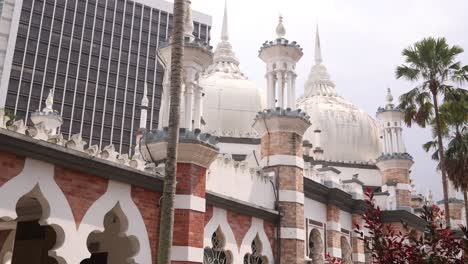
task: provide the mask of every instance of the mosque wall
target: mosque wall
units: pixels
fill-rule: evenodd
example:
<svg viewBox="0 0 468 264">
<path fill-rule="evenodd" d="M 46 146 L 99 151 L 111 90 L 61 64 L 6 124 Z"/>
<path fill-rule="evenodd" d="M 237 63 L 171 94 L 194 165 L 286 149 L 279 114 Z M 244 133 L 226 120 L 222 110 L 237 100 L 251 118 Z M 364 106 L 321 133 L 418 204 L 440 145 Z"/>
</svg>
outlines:
<svg viewBox="0 0 468 264">
<path fill-rule="evenodd" d="M 232 158 L 232 156 L 224 156 L 220 155 L 211 165 L 207 176 L 207 190 L 224 196 L 230 197 L 259 206 L 271 209 L 274 209 L 275 196 L 274 189 L 269 177 L 262 177 L 254 167 L 246 161 L 237 161 Z"/>
<path fill-rule="evenodd" d="M 341 180 L 349 180 L 353 178 L 353 175 L 358 174 L 358 179 L 363 182 L 365 186 L 381 186 L 382 184 L 382 177 L 381 173 L 377 168 L 373 169 L 360 168 L 356 168 L 340 166 L 333 166 L 340 171 L 341 171 L 340 176 Z"/>
</svg>

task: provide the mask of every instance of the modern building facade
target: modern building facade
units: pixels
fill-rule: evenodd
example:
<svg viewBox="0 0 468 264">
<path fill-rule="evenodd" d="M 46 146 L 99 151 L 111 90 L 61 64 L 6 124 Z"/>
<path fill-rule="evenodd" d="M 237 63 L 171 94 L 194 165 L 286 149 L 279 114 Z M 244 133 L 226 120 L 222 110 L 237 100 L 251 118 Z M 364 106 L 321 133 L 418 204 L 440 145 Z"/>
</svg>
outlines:
<svg viewBox="0 0 468 264">
<path fill-rule="evenodd" d="M 172 18 L 172 4 L 162 0 L 153 1 L 145 0 L 132 1 L 128 0 L 6 0 L 1 10 L 0 61 L 1 84 L 0 89 L 0 105 L 17 117 L 28 121 L 31 113 L 43 108 L 49 90 L 53 91 L 55 102 L 59 104 L 57 110 L 62 116 L 64 121 L 60 132 L 67 138 L 74 134 L 80 133 L 90 146 L 97 144 L 99 148 L 111 144 L 121 153 L 131 153 L 131 149 L 135 144 L 135 133 L 139 124 L 140 112 L 137 106 L 143 96 L 144 84 L 147 83 L 149 100 L 148 121 L 148 128 L 157 127 L 164 69 L 158 61 L 157 52 L 160 41 L 166 41 L 171 32 Z M 208 43 L 212 17 L 194 11 L 194 36 Z"/>
</svg>

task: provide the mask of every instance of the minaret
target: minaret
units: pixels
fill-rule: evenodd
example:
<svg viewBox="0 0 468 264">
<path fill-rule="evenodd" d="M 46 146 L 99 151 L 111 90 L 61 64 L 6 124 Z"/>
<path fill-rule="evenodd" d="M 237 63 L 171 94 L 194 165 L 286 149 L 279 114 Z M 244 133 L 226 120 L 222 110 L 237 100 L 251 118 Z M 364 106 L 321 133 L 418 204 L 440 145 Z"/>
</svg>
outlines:
<svg viewBox="0 0 468 264">
<path fill-rule="evenodd" d="M 276 30 L 278 39 L 264 44 L 260 51 L 259 57 L 267 64 L 268 98 L 268 109 L 257 114 L 253 127 L 261 137 L 261 159 L 263 173 L 273 173 L 277 179 L 278 199 L 277 210 L 282 212 L 280 231 L 281 237 L 280 246 L 281 264 L 298 263 L 304 263 L 305 230 L 304 219 L 304 166 L 302 142 L 302 137 L 311 124 L 306 113 L 299 110 L 291 110 L 295 105 L 295 65 L 303 55 L 302 50 L 295 42 L 290 43 L 284 37 L 286 33 L 281 16 Z M 288 100 L 284 99 L 284 89 L 288 88 Z M 277 97 L 279 104 L 274 104 Z M 279 93 L 275 94 L 277 88 Z"/>
<path fill-rule="evenodd" d="M 148 96 L 147 93 L 147 84 L 145 81 L 144 87 L 144 91 L 140 107 L 140 123 L 136 136 L 136 142 L 135 153 L 139 152 L 140 141 L 142 136 L 146 133 L 147 129 L 147 113 L 149 102 Z"/>
<path fill-rule="evenodd" d="M 383 153 L 377 160 L 377 164 L 382 174 L 382 191 L 387 191 L 394 194 L 397 209 L 403 209 L 411 211 L 411 189 L 409 171 L 414 162 L 412 158 L 406 151 L 402 133 L 402 126 L 404 115 L 402 111 L 393 104 L 393 97 L 388 87 L 386 99 L 387 103 L 384 108 L 379 108 L 377 114 L 377 119 L 381 122 L 383 141 Z"/>
<path fill-rule="evenodd" d="M 303 56 L 302 48 L 295 42 L 290 42 L 285 38 L 286 32 L 283 22 L 282 16 L 280 16 L 276 31 L 277 36 L 276 40 L 267 42 L 264 43 L 259 52 L 259 57 L 266 63 L 267 69 L 266 77 L 267 81 L 267 107 L 270 109 L 275 107 L 295 109 L 295 84 L 297 75 L 295 71 L 296 64 Z M 285 89 L 287 93 L 285 97 Z"/>
<path fill-rule="evenodd" d="M 337 96 L 337 94 L 334 82 L 332 81 L 327 69 L 323 63 L 322 50 L 319 31 L 318 23 L 316 27 L 315 41 L 314 62 L 313 66 L 306 82 L 304 86 L 304 96 L 309 97 L 317 95 L 328 96 Z"/>
<path fill-rule="evenodd" d="M 181 127 L 190 130 L 201 128 L 201 110 L 202 104 L 201 99 L 203 92 L 202 88 L 199 84 L 199 77 L 203 72 L 213 62 L 213 55 L 211 51 L 211 47 L 197 39 L 193 38 L 193 23 L 191 7 L 191 2 L 188 0 L 186 2 L 186 16 L 184 29 L 185 34 L 183 69 L 183 94 L 181 102 Z M 160 129 L 168 126 L 170 99 L 169 93 L 170 86 L 171 50 L 171 43 L 168 43 L 165 47 L 161 48 L 160 52 L 166 66 L 166 70 L 163 85 L 163 99 L 164 103 L 161 108 L 160 113 Z"/>
</svg>

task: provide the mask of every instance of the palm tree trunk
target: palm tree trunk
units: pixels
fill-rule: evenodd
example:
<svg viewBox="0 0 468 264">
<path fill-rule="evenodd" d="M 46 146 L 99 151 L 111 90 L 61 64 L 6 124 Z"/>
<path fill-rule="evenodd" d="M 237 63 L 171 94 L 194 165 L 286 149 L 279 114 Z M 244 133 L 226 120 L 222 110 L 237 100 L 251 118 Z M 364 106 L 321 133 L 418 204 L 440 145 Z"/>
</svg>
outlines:
<svg viewBox="0 0 468 264">
<path fill-rule="evenodd" d="M 184 30 L 185 0 L 174 0 L 174 20 L 172 40 L 171 61 L 171 73 L 170 80 L 171 86 L 170 97 L 170 109 L 168 133 L 167 152 L 167 157 L 165 165 L 165 176 L 161 210 L 161 220 L 159 230 L 158 257 L 158 264 L 171 264 L 171 250 L 173 238 L 174 218 L 174 201 L 176 189 L 177 157 L 177 149 L 179 138 L 180 108 L 182 76 L 183 47 L 184 37 Z"/>
<path fill-rule="evenodd" d="M 444 150 L 442 138 L 441 123 L 439 113 L 439 109 L 436 89 L 431 89 L 433 98 L 434 107 L 436 122 L 436 129 L 438 141 L 439 160 L 442 177 L 443 189 L 444 202 L 445 218 L 447 227 L 451 227 L 450 218 L 449 202 L 448 191 L 448 179 L 446 171 L 445 162 Z"/>
<path fill-rule="evenodd" d="M 468 226 L 468 193 L 467 191 L 463 191 L 464 196 L 465 208 L 465 226 Z"/>
</svg>

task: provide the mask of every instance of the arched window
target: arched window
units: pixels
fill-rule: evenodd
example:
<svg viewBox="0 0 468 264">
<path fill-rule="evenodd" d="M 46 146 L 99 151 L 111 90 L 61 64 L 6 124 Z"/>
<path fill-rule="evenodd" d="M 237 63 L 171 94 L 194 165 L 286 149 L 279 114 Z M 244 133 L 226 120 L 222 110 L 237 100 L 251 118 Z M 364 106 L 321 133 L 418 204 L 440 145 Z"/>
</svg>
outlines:
<svg viewBox="0 0 468 264">
<path fill-rule="evenodd" d="M 308 245 L 309 251 L 309 255 L 308 255 L 311 260 L 311 264 L 322 264 L 324 263 L 323 254 L 323 242 L 322 240 L 320 231 L 315 228 L 310 232 L 309 237 Z"/>
<path fill-rule="evenodd" d="M 352 259 L 352 250 L 347 238 L 343 236 L 341 238 L 341 244 L 342 262 L 344 264 L 353 264 Z"/>
<path fill-rule="evenodd" d="M 204 249 L 204 255 L 203 264 L 231 264 L 232 257 L 229 251 L 224 249 L 225 243 L 225 239 L 219 227 L 212 235 L 211 239 L 212 245 Z"/>
<path fill-rule="evenodd" d="M 267 257 L 262 255 L 262 245 L 258 235 L 257 235 L 251 244 L 251 253 L 247 253 L 244 257 L 244 264 L 266 264 L 269 262 L 268 261 Z"/>
<path fill-rule="evenodd" d="M 133 257 L 139 250 L 139 243 L 135 236 L 128 236 L 125 234 L 128 224 L 127 220 L 118 203 L 114 208 L 105 215 L 104 220 L 104 232 L 94 232 L 89 235 L 87 243 L 88 249 L 91 254 L 91 257 L 82 261 L 81 264 L 127 264 L 134 263 Z"/>
</svg>

